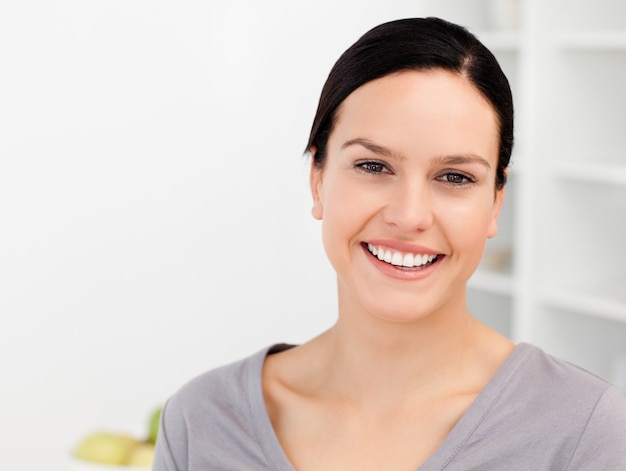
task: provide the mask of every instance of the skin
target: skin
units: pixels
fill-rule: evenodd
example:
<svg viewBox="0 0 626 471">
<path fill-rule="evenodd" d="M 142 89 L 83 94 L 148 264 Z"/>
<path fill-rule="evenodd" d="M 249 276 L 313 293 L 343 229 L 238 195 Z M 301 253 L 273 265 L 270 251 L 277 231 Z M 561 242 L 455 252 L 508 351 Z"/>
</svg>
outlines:
<svg viewBox="0 0 626 471">
<path fill-rule="evenodd" d="M 368 83 L 353 92 L 341 105 L 336 124 L 329 138 L 327 159 L 323 168 L 310 170 L 314 217 L 322 221 L 324 248 L 337 274 L 339 313 L 335 326 L 302 346 L 268 357 L 262 375 L 267 410 L 282 447 L 297 470 L 415 470 L 430 457 L 514 348 L 512 343 L 473 318 L 466 307 L 466 283 L 480 261 L 486 240 L 497 233 L 497 221 L 505 190 L 495 190 L 495 172 L 498 154 L 498 123 L 493 109 L 466 77 L 440 70 L 399 72 Z M 423 269 L 397 269 L 376 259 L 365 247 L 371 241 L 398 251 L 436 254 L 435 263 Z"/>
</svg>

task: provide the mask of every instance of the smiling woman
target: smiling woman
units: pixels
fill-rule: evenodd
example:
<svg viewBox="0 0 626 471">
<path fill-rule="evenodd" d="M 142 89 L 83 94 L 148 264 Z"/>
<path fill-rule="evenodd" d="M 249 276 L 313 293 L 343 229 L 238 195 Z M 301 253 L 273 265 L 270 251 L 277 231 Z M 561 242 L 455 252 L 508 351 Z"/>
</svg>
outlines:
<svg viewBox="0 0 626 471">
<path fill-rule="evenodd" d="M 545 469 L 556 470 L 626 469 L 626 401 L 615 387 L 526 343 L 517 345 L 476 320 L 466 306 L 466 283 L 479 264 L 486 241 L 497 233 L 497 221 L 505 193 L 506 176 L 513 143 L 513 107 L 508 82 L 492 54 L 467 30 L 437 18 L 402 20 L 384 24 L 368 32 L 339 58 L 324 87 L 307 147 L 312 157 L 310 182 L 314 217 L 321 221 L 325 251 L 337 275 L 338 314 L 336 323 L 317 337 L 300 346 L 277 344 L 234 364 L 210 371 L 189 382 L 169 400 L 163 412 L 154 470 L 254 469 L 281 470 L 425 470 Z"/>
<path fill-rule="evenodd" d="M 329 258 L 338 274 L 340 304 L 353 300 L 357 305 L 349 311 L 362 310 L 387 318 L 406 321 L 441 313 L 454 313 L 454 319 L 463 319 L 457 314 L 465 309 L 465 284 L 479 263 L 486 240 L 497 232 L 496 220 L 502 203 L 503 189 L 498 190 L 494 198 L 495 172 L 498 162 L 498 125 L 493 109 L 464 76 L 438 69 L 430 71 L 404 71 L 373 80 L 355 90 L 342 102 L 340 114 L 324 147 L 326 155 L 323 161 L 314 166 L 311 177 L 315 217 L 322 220 L 324 245 Z M 430 263 L 408 269 L 397 263 L 409 253 L 435 257 Z M 379 259 L 363 248 L 369 244 L 386 253 L 390 261 Z M 398 279 L 416 283 L 397 283 Z"/>
</svg>

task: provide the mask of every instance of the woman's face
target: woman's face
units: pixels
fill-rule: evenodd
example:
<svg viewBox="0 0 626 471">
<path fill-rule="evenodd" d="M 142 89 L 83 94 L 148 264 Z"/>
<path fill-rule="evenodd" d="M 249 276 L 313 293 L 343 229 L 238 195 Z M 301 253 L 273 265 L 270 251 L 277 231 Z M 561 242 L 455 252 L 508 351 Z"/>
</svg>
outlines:
<svg viewBox="0 0 626 471">
<path fill-rule="evenodd" d="M 495 171 L 497 166 L 499 135 L 496 115 L 491 106 L 465 77 L 442 70 L 410 71 L 390 75 L 365 84 L 349 95 L 338 110 L 336 123 L 328 141 L 326 161 L 323 168 L 311 170 L 311 186 L 314 200 L 313 215 L 322 221 L 324 247 L 338 277 L 340 306 L 365 310 L 381 318 L 398 321 L 416 320 L 443 309 L 465 309 L 465 284 L 479 263 L 487 239 L 497 233 L 496 221 L 502 203 L 503 191 L 495 191 Z"/>
</svg>

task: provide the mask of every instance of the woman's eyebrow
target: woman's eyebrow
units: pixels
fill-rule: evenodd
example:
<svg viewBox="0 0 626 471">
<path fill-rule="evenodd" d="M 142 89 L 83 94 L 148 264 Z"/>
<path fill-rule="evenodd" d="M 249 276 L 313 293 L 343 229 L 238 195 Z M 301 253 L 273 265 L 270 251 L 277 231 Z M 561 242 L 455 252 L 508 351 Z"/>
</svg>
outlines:
<svg viewBox="0 0 626 471">
<path fill-rule="evenodd" d="M 367 139 L 361 138 L 356 138 L 347 141 L 342 145 L 342 149 L 355 145 L 359 145 L 376 154 L 392 159 L 400 161 L 404 159 L 404 156 L 399 153 L 388 148 L 377 144 Z"/>
<path fill-rule="evenodd" d="M 460 154 L 458 155 L 449 155 L 437 157 L 435 160 L 435 163 L 441 165 L 455 165 L 477 163 L 485 166 L 489 169 L 491 169 L 491 166 L 488 160 L 478 155 L 474 154 Z"/>
</svg>

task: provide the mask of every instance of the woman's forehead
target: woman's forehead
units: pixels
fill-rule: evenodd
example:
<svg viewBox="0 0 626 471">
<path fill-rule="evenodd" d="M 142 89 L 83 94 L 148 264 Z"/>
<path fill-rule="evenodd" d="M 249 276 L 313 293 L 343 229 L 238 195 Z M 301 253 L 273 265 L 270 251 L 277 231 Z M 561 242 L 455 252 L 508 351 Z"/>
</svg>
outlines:
<svg viewBox="0 0 626 471">
<path fill-rule="evenodd" d="M 428 143 L 434 147 L 466 147 L 482 153 L 497 154 L 499 131 L 497 114 L 491 105 L 465 76 L 438 69 L 425 71 L 406 71 L 371 81 L 358 88 L 344 100 L 340 108 L 331 137 L 332 141 L 364 138 L 392 147 L 395 142 L 402 147 L 411 143 L 422 146 Z"/>
</svg>

